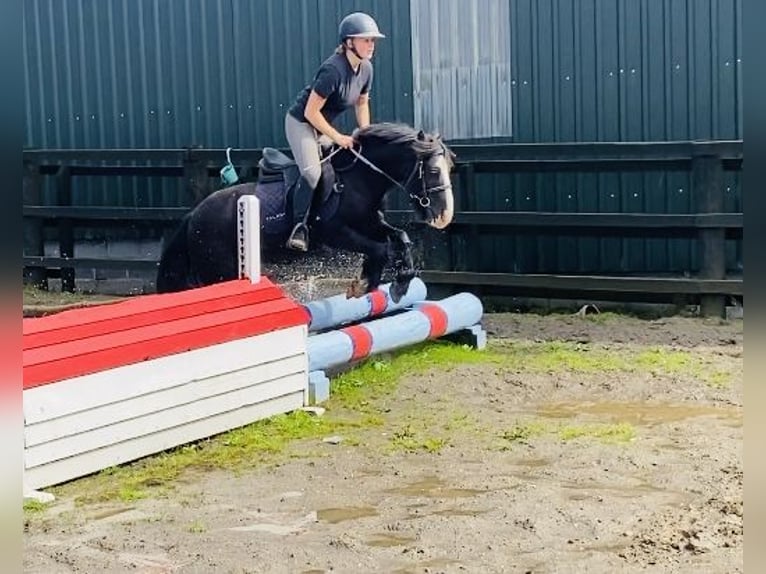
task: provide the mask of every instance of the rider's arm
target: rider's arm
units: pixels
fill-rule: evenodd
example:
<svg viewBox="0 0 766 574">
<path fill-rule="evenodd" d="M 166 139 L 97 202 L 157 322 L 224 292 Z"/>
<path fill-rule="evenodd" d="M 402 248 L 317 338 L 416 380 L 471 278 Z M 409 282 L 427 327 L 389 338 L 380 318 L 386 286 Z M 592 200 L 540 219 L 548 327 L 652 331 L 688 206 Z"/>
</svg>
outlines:
<svg viewBox="0 0 766 574">
<path fill-rule="evenodd" d="M 304 113 L 304 117 L 319 131 L 338 144 L 342 134 L 335 129 L 324 117 L 321 113 L 321 111 L 327 99 L 322 97 L 312 90 L 307 101 Z"/>
<path fill-rule="evenodd" d="M 360 95 L 359 99 L 355 107 L 355 111 L 358 127 L 361 128 L 368 126 L 370 121 L 369 93 L 365 93 Z"/>
</svg>

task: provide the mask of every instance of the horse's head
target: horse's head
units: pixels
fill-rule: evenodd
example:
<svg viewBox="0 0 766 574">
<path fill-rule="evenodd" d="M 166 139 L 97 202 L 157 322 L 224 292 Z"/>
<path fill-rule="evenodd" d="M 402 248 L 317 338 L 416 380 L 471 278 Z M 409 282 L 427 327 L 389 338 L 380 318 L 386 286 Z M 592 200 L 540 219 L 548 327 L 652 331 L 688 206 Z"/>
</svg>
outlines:
<svg viewBox="0 0 766 574">
<path fill-rule="evenodd" d="M 438 229 L 444 229 L 451 223 L 454 213 L 454 200 L 450 175 L 453 165 L 454 155 L 442 141 L 439 135 L 427 135 L 420 130 L 416 137 L 416 145 L 418 156 L 416 168 L 419 172 L 407 188 L 414 207 L 421 219 L 429 225 Z"/>
<path fill-rule="evenodd" d="M 357 131 L 355 135 L 361 146 L 361 153 L 379 167 L 392 182 L 407 192 L 417 216 L 427 224 L 438 229 L 443 229 L 451 223 L 454 212 L 454 201 L 450 173 L 453 166 L 454 155 L 447 147 L 438 135 L 424 133 L 402 124 L 379 123 L 371 125 Z"/>
</svg>

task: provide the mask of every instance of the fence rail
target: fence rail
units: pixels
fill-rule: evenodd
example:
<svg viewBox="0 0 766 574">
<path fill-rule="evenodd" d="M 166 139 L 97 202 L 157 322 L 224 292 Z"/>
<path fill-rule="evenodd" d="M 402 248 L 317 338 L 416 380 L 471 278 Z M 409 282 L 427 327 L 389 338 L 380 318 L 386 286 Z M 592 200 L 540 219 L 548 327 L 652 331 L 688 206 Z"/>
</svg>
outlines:
<svg viewBox="0 0 766 574">
<path fill-rule="evenodd" d="M 726 278 L 725 240 L 742 238 L 743 214 L 724 212 L 723 172 L 742 170 L 742 140 L 706 142 L 648 142 L 452 145 L 456 155 L 457 193 L 462 194 L 464 209 L 458 212 L 448 234 L 442 236 L 465 234 L 474 241 L 483 233 L 642 237 L 681 237 L 697 239 L 701 264 L 696 277 L 634 277 L 591 275 L 483 273 L 449 269 L 449 255 L 425 259 L 424 279 L 432 283 L 513 293 L 570 295 L 597 294 L 606 298 L 686 295 L 698 298 L 704 315 L 723 315 L 726 296 L 742 297 L 742 278 Z M 24 276 L 36 283 L 58 275 L 65 290 L 74 290 L 74 268 L 152 269 L 158 262 L 129 259 L 86 259 L 74 257 L 74 227 L 141 225 L 171 227 L 197 202 L 211 192 L 225 150 L 188 148 L 169 150 L 145 149 L 119 150 L 24 150 Z M 470 198 L 477 193 L 479 173 L 556 172 L 592 172 L 601 173 L 651 170 L 690 171 L 697 212 L 688 214 L 644 213 L 586 213 L 483 211 L 470 208 L 476 204 Z M 181 177 L 189 192 L 188 205 L 173 207 L 86 207 L 72 205 L 72 177 L 115 176 Z M 261 149 L 234 149 L 239 171 L 253 174 L 261 155 Z M 55 226 L 58 231 L 60 257 L 43 256 L 42 227 Z M 41 183 L 44 176 L 55 179 L 57 206 L 41 205 Z M 392 221 L 405 221 L 410 212 L 399 210 L 390 213 Z M 448 239 L 442 239 L 441 249 L 449 252 Z"/>
</svg>

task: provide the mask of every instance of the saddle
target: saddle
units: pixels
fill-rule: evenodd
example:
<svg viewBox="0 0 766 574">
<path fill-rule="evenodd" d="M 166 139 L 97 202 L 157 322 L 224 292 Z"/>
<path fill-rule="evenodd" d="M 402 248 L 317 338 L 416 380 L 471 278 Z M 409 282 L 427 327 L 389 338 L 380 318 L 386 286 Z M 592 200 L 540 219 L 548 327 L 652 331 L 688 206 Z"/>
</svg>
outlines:
<svg viewBox="0 0 766 574">
<path fill-rule="evenodd" d="M 262 157 L 259 161 L 258 165 L 259 171 L 258 180 L 267 183 L 274 181 L 283 180 L 288 187 L 292 186 L 300 177 L 299 170 L 294 160 L 278 150 L 274 148 L 264 147 L 262 151 Z"/>
<path fill-rule="evenodd" d="M 293 221 L 301 221 L 307 210 L 326 205 L 333 192 L 338 190 L 335 184 L 335 172 L 329 161 L 321 163 L 322 175 L 320 179 L 318 194 L 313 206 L 309 204 L 312 194 L 302 183 L 300 171 L 295 161 L 275 148 L 264 147 L 258 165 L 258 185 L 273 188 L 281 186 L 283 195 L 286 200 L 286 211 L 292 214 Z"/>
</svg>

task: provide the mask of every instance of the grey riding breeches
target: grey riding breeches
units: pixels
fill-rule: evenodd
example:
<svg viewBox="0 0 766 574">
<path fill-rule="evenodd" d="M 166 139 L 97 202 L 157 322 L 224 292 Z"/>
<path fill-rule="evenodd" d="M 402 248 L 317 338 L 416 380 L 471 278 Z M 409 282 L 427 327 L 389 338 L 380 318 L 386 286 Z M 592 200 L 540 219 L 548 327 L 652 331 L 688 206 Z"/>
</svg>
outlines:
<svg viewBox="0 0 766 574">
<path fill-rule="evenodd" d="M 321 134 L 310 124 L 306 122 L 301 122 L 288 113 L 285 119 L 285 133 L 295 161 L 308 185 L 313 189 L 317 187 L 321 174 L 319 138 Z"/>
</svg>

